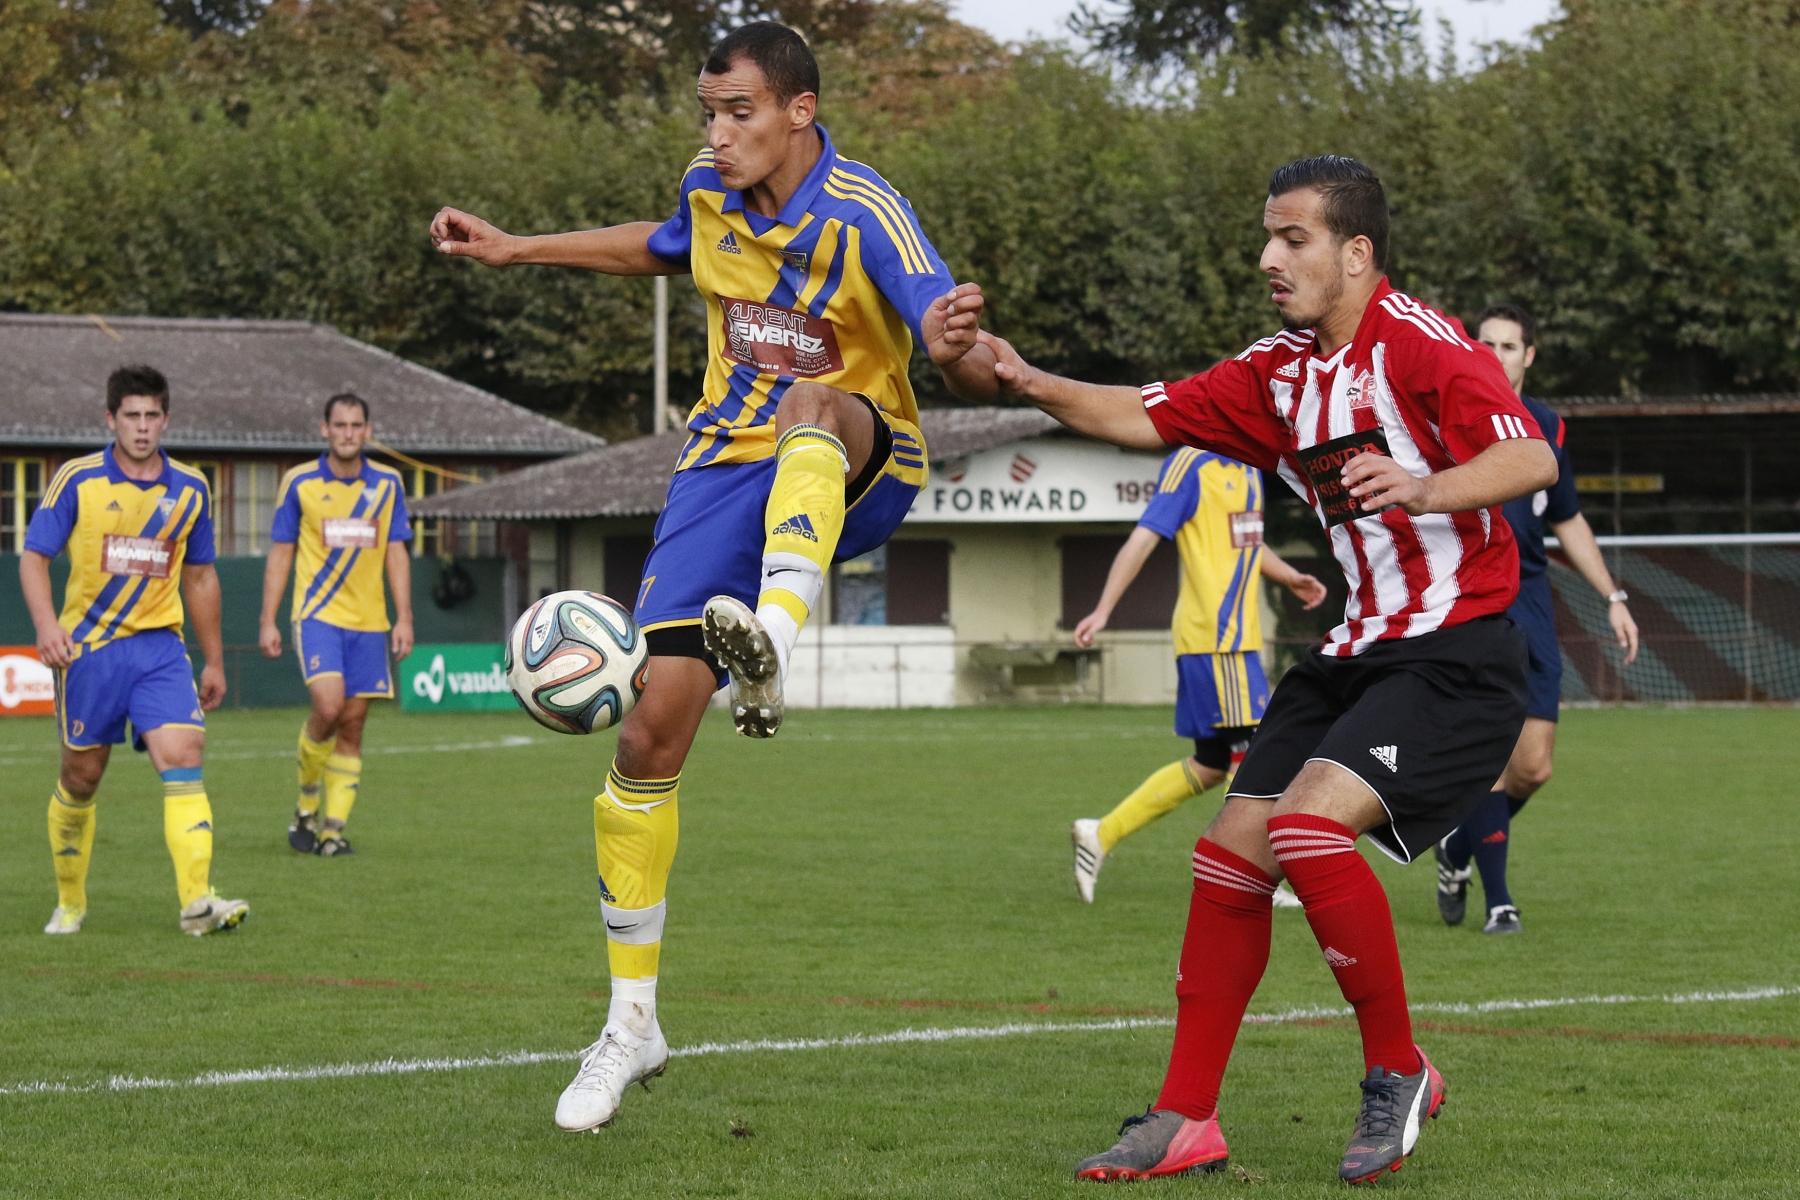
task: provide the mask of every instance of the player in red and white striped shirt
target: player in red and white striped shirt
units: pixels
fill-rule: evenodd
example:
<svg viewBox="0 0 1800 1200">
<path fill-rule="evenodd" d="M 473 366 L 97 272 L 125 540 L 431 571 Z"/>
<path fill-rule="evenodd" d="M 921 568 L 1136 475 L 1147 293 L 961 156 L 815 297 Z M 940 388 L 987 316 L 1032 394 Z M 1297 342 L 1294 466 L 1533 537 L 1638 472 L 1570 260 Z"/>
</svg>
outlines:
<svg viewBox="0 0 1800 1200">
<path fill-rule="evenodd" d="M 1505 766 L 1526 714 L 1525 641 L 1504 613 L 1518 589 L 1518 553 L 1499 505 L 1554 483 L 1556 459 L 1490 351 L 1469 339 L 1458 322 L 1391 288 L 1384 275 L 1389 211 L 1379 179 L 1357 161 L 1329 156 L 1290 163 L 1272 176 L 1264 223 L 1270 234 L 1262 259 L 1284 330 L 1192 379 L 1131 388 L 1094 386 L 1042 373 L 990 334 L 1001 384 L 1078 431 L 1134 449 L 1190 444 L 1278 473 L 1320 516 L 1351 588 L 1343 624 L 1281 680 L 1219 814 L 1194 850 L 1195 885 L 1177 979 L 1179 1015 L 1169 1071 L 1159 1098 L 1110 1151 L 1082 1162 L 1077 1176 L 1104 1181 L 1222 1168 L 1227 1152 L 1217 1121 L 1216 1097 L 1236 1031 L 1268 960 L 1272 893 L 1284 875 L 1301 899 L 1323 955 L 1357 1014 L 1364 1044 L 1363 1104 L 1339 1176 L 1360 1183 L 1400 1166 L 1444 1098 L 1443 1080 L 1414 1044 L 1387 895 L 1354 844 L 1360 835 L 1407 863 L 1463 821 Z"/>
</svg>

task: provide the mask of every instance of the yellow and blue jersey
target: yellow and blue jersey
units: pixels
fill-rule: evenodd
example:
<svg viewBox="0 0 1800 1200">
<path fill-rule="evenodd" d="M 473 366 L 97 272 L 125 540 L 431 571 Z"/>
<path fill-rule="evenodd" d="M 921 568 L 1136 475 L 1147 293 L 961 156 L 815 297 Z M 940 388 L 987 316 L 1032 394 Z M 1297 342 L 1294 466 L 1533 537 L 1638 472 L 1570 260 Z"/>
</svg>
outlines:
<svg viewBox="0 0 1800 1200">
<path fill-rule="evenodd" d="M 140 483 L 119 470 L 112 447 L 67 462 L 54 476 L 29 526 L 24 548 L 51 558 L 68 548 L 71 566 L 60 623 L 76 644 L 78 655 L 144 631 L 183 628 L 184 612 L 179 592 L 182 566 L 212 563 L 216 555 L 210 492 L 202 472 L 162 456 L 162 471 L 155 480 Z"/>
<path fill-rule="evenodd" d="M 924 234 L 908 202 L 869 167 L 839 156 L 823 127 L 819 127 L 821 158 L 775 219 L 746 210 L 742 193 L 724 187 L 708 148 L 695 157 L 682 182 L 678 211 L 647 240 L 652 254 L 689 270 L 707 306 L 709 353 L 702 397 L 689 414 L 690 436 L 676 470 L 713 463 L 756 461 L 774 454 L 776 407 L 788 387 L 802 379 L 864 395 L 892 416 L 914 425 L 918 417 L 907 368 L 926 308 L 955 285 L 948 269 Z"/>
<path fill-rule="evenodd" d="M 330 470 L 328 453 L 316 461 L 293 468 L 282 478 L 272 523 L 271 542 L 296 545 L 293 621 L 316 620 L 344 629 L 381 633 L 390 629 L 384 585 L 385 556 L 388 543 L 410 541 L 411 534 L 402 478 L 396 470 L 363 459 L 359 474 L 342 480 Z"/>
<path fill-rule="evenodd" d="M 1221 654 L 1262 649 L 1258 584 L 1263 541 L 1263 482 L 1260 470 L 1209 452 L 1186 447 L 1173 450 L 1163 465 L 1156 491 L 1139 525 L 1175 542 L 1182 568 L 1182 582 L 1173 621 L 1176 654 Z"/>
</svg>

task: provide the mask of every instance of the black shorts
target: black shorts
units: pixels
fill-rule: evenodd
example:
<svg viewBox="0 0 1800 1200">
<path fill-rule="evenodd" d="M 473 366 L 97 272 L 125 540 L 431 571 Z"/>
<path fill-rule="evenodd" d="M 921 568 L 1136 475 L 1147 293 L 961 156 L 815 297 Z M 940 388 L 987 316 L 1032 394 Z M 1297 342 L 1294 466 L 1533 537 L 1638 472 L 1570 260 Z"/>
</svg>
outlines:
<svg viewBox="0 0 1800 1200">
<path fill-rule="evenodd" d="M 1256 726 L 1237 726 L 1233 727 L 1216 727 L 1213 736 L 1193 739 L 1195 750 L 1194 757 L 1202 766 L 1219 771 L 1229 771 L 1233 754 L 1243 753 L 1247 748 L 1255 731 Z"/>
<path fill-rule="evenodd" d="M 1497 615 L 1412 638 L 1379 642 L 1355 657 L 1328 657 L 1315 650 L 1281 678 L 1229 794 L 1270 799 L 1280 796 L 1309 761 L 1324 760 L 1346 768 L 1369 786 L 1387 812 L 1389 823 L 1368 831 L 1372 841 L 1400 862 L 1410 862 L 1462 823 L 1494 785 L 1509 760 L 1525 719 L 1528 699 L 1525 637 L 1510 619 Z"/>
</svg>

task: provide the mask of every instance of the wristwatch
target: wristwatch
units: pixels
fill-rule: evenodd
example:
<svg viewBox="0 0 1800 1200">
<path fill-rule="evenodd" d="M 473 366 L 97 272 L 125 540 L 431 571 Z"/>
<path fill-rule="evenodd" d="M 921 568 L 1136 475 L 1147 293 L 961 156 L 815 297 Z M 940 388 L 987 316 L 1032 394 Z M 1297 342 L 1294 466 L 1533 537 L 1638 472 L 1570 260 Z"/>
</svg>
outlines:
<svg viewBox="0 0 1800 1200">
<path fill-rule="evenodd" d="M 1623 589 L 1619 589 L 1609 594 L 1606 598 L 1609 603 L 1625 603 L 1629 598 L 1629 593 Z"/>
</svg>

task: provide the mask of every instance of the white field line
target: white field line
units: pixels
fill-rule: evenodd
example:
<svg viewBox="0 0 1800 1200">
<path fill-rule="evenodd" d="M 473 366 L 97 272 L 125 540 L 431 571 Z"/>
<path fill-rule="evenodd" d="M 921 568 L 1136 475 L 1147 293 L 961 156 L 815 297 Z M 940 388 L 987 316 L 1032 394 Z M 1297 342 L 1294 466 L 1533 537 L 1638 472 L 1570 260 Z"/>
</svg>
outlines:
<svg viewBox="0 0 1800 1200">
<path fill-rule="evenodd" d="M 271 1067 L 225 1072 L 206 1072 L 184 1080 L 117 1075 L 83 1084 L 54 1081 L 39 1081 L 0 1086 L 0 1096 L 58 1093 L 179 1089 L 261 1082 L 301 1081 L 455 1071 L 573 1061 L 581 1052 L 518 1052 L 484 1056 L 385 1060 L 304 1067 Z M 832 1038 L 764 1039 L 701 1043 L 672 1049 L 671 1057 L 695 1057 L 745 1053 L 805 1051 L 991 1039 L 1034 1034 L 1103 1032 L 1172 1027 L 1172 1018 L 1144 1017 L 1085 1022 L 1020 1022 L 991 1026 L 909 1029 L 874 1035 L 856 1034 Z M 1657 996 L 1614 995 L 1463 1003 L 1420 1003 L 1409 1006 L 1413 1012 L 1469 1014 L 1524 1011 L 1584 1005 L 1612 1005 L 1634 1003 L 1686 1004 L 1751 1001 L 1800 996 L 1800 987 L 1771 986 L 1734 991 L 1706 991 Z M 1266 1014 L 1246 1014 L 1245 1024 L 1270 1025 L 1351 1015 L 1348 1006 L 1316 1006 Z"/>
<path fill-rule="evenodd" d="M 564 740 L 511 734 L 496 740 L 409 745 L 365 746 L 364 756 L 454 753 L 517 748 L 556 743 Z M 1170 735 L 1160 727 L 1141 731 L 1064 731 L 1051 729 L 1010 731 L 992 741 L 1039 742 L 1170 740 Z M 813 742 L 880 742 L 884 744 L 943 743 L 966 739 L 966 733 L 885 734 L 877 732 L 808 734 L 801 732 L 793 740 Z M 61 752 L 53 741 L 40 749 L 18 745 L 0 747 L 0 754 L 24 757 L 0 757 L 0 766 L 36 766 Z M 275 760 L 292 760 L 295 751 L 289 747 L 283 749 L 210 752 L 205 756 L 208 762 Z"/>
<path fill-rule="evenodd" d="M 377 746 L 365 747 L 363 756 L 398 755 L 436 753 L 452 753 L 527 747 L 546 743 L 551 739 L 517 735 L 511 735 L 495 740 L 448 743 Z M 278 750 L 210 753 L 205 757 L 211 762 L 277 759 L 293 759 L 295 750 L 287 748 Z M 35 765 L 38 759 L 0 758 L 0 766 Z M 53 744 L 45 749 L 43 757 L 49 757 L 59 752 Z M 16 752 L 23 747 L 9 747 Z"/>
</svg>

